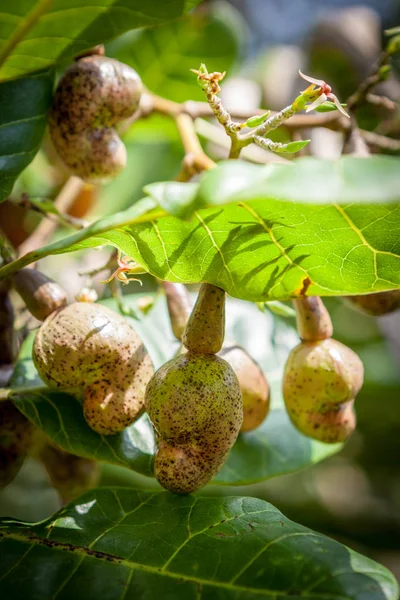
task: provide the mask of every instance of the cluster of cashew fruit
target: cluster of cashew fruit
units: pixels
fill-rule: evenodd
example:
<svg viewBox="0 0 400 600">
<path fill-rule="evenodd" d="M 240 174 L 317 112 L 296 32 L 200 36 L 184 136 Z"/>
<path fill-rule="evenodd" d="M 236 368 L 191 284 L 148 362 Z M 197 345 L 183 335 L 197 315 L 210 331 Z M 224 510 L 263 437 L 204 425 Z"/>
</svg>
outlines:
<svg viewBox="0 0 400 600">
<path fill-rule="evenodd" d="M 333 330 L 329 314 L 320 298 L 316 297 L 305 297 L 294 300 L 297 316 L 297 327 L 302 342 L 291 351 L 286 364 L 283 381 L 283 392 L 286 408 L 292 422 L 306 436 L 328 443 L 340 442 L 346 440 L 355 428 L 356 419 L 353 407 L 355 397 L 362 387 L 363 379 L 363 365 L 357 354 L 343 344 L 331 338 Z"/>
<path fill-rule="evenodd" d="M 58 84 L 54 97 L 49 120 L 49 132 L 55 148 L 63 163 L 71 173 L 89 182 L 104 181 L 114 177 L 125 167 L 127 158 L 126 149 L 118 134 L 116 126 L 133 115 L 138 108 L 142 89 L 142 82 L 135 70 L 116 60 L 97 54 L 93 54 L 78 59 L 65 71 Z"/>
</svg>

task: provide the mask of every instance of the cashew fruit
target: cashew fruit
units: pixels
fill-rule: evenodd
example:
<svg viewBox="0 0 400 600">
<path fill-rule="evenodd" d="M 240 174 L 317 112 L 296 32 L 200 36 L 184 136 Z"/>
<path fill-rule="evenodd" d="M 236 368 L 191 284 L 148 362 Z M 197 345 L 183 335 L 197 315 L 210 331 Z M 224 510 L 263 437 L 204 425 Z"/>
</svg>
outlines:
<svg viewBox="0 0 400 600">
<path fill-rule="evenodd" d="M 108 435 L 120 432 L 138 418 L 144 409 L 144 395 L 146 386 L 153 373 L 151 360 L 139 336 L 123 317 L 106 307 L 98 304 L 82 302 L 76 302 L 53 313 L 43 323 L 36 334 L 33 350 L 33 359 L 40 376 L 49 386 L 74 388 L 78 394 L 83 396 L 83 407 L 84 415 L 90 427 L 101 434 Z"/>
<path fill-rule="evenodd" d="M 0 402 L 0 487 L 4 487 L 12 482 L 22 466 L 24 461 L 34 444 L 36 431 L 34 426 L 15 406 L 10 400 Z"/>
<path fill-rule="evenodd" d="M 155 372 L 146 389 L 146 409 L 155 429 L 158 448 L 155 457 L 155 475 L 162 486 L 175 493 L 184 494 L 193 492 L 203 487 L 219 471 L 238 435 L 243 420 L 243 408 L 239 384 L 233 370 L 226 361 L 214 355 L 186 353 L 172 359 Z"/>
<path fill-rule="evenodd" d="M 69 171 L 87 181 L 93 182 L 107 180 L 116 176 L 126 166 L 126 149 L 115 128 L 118 123 L 132 116 L 138 107 L 142 89 L 142 82 L 135 70 L 116 60 L 100 55 L 94 55 L 80 58 L 66 70 L 57 86 L 49 119 L 49 131 L 56 151 Z"/>
<path fill-rule="evenodd" d="M 363 383 L 363 365 L 356 353 L 338 341 L 330 339 L 320 341 L 310 342 L 302 342 L 291 351 L 285 369 L 283 381 L 283 393 L 287 411 L 295 427 L 309 437 L 328 443 L 340 442 L 346 440 L 355 428 L 356 418 L 353 409 L 354 400 Z"/>
<path fill-rule="evenodd" d="M 244 432 L 256 429 L 265 420 L 270 408 L 270 390 L 269 385 L 261 368 L 242 347 L 234 343 L 225 342 L 221 350 L 217 355 L 227 361 L 232 368 L 238 380 L 242 396 L 243 408 L 243 421 L 240 431 Z"/>
<path fill-rule="evenodd" d="M 400 308 L 400 290 L 391 290 L 393 291 L 381 292 L 372 294 L 349 296 L 345 297 L 345 301 L 352 307 L 365 314 L 372 316 L 381 316 L 395 311 Z"/>
<path fill-rule="evenodd" d="M 100 464 L 95 460 L 74 455 L 64 451 L 46 442 L 40 451 L 39 456 L 47 471 L 53 486 L 59 493 L 64 503 L 67 503 L 97 485 L 100 473 Z"/>
</svg>

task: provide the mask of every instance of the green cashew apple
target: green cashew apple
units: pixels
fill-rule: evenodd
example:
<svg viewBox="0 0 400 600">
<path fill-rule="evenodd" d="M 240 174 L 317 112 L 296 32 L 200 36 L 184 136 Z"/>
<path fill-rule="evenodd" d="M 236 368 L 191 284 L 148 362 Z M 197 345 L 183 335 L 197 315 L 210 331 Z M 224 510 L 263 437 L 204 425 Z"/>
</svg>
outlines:
<svg viewBox="0 0 400 600">
<path fill-rule="evenodd" d="M 166 363 L 154 374 L 146 389 L 146 409 L 155 429 L 158 447 L 155 458 L 155 474 L 162 487 L 179 494 L 187 494 L 202 488 L 219 471 L 238 435 L 243 420 L 243 408 L 239 384 L 233 370 L 226 361 L 214 355 L 208 354 L 201 355 L 188 352 L 178 356 Z"/>
<path fill-rule="evenodd" d="M 40 376 L 49 386 L 74 388 L 77 394 L 83 396 L 83 407 L 84 415 L 90 427 L 100 434 L 111 435 L 122 431 L 139 417 L 144 409 L 144 400 L 145 388 L 153 373 L 151 360 L 139 336 L 122 316 L 102 305 L 83 302 L 76 302 L 51 314 L 40 327 L 35 338 L 33 350 L 33 359 Z"/>
<path fill-rule="evenodd" d="M 181 342 L 187 323 L 191 323 L 185 336 L 186 344 L 191 344 L 192 352 L 201 349 L 215 352 L 219 348 L 224 336 L 224 305 L 225 293 L 219 288 L 206 284 L 202 284 L 192 320 L 190 317 L 192 304 L 186 287 L 182 284 L 163 282 L 172 329 L 176 338 Z M 261 369 L 257 364 L 242 347 L 232 342 L 225 341 L 217 354 L 229 363 L 237 377 L 242 394 L 243 404 L 243 420 L 241 432 L 252 430 L 259 426 L 268 414 L 270 405 L 270 392 L 268 383 Z M 182 346 L 179 355 L 187 350 Z M 199 345 L 198 337 L 201 341 Z"/>
<path fill-rule="evenodd" d="M 50 279 L 42 273 L 34 269 L 24 268 L 17 272 L 13 277 L 13 284 L 16 290 L 23 300 L 27 308 L 36 319 L 43 321 L 54 311 L 66 305 L 67 301 L 67 296 L 65 290 L 57 283 Z"/>
<path fill-rule="evenodd" d="M 372 294 L 349 296 L 345 297 L 346 302 L 358 311 L 371 316 L 381 316 L 395 311 L 400 308 L 400 290 L 391 290 L 393 291 L 381 292 Z"/>
<path fill-rule="evenodd" d="M 115 128 L 118 123 L 132 116 L 138 108 L 142 90 L 142 82 L 136 71 L 119 61 L 100 55 L 94 55 L 80 58 L 66 70 L 57 86 L 49 119 L 49 128 L 51 139 L 60 158 L 71 173 L 89 182 L 104 181 L 116 176 L 126 165 L 126 149 Z"/>
<path fill-rule="evenodd" d="M 227 361 L 232 368 L 238 380 L 242 396 L 243 408 L 243 421 L 240 431 L 244 432 L 256 429 L 265 420 L 270 408 L 270 387 L 261 368 L 242 347 L 234 343 L 224 342 L 222 349 L 217 355 Z"/>
<path fill-rule="evenodd" d="M 363 365 L 356 353 L 338 341 L 330 339 L 320 341 L 310 342 L 302 342 L 291 351 L 285 369 L 283 381 L 283 394 L 286 407 L 291 420 L 298 430 L 307 436 L 328 443 L 340 442 L 346 440 L 355 428 L 356 420 L 353 407 L 355 397 L 362 387 L 363 379 Z"/>
</svg>

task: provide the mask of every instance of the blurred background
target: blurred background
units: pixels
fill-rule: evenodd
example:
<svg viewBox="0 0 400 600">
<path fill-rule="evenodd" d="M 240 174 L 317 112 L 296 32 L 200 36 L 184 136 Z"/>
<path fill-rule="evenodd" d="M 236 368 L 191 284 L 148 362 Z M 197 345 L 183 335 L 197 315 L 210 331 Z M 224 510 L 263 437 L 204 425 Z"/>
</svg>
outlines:
<svg viewBox="0 0 400 600">
<path fill-rule="evenodd" d="M 135 67 L 150 91 L 176 101 L 203 100 L 201 91 L 189 70 L 204 61 L 210 71 L 228 71 L 221 96 L 229 107 L 282 109 L 305 87 L 297 75 L 298 69 L 329 82 L 343 102 L 368 75 L 385 42 L 384 30 L 400 24 L 400 1 L 395 0 L 233 0 L 205 2 L 191 14 L 179 21 L 154 29 L 128 33 L 109 44 L 105 53 Z M 341 453 L 305 471 L 243 488 L 208 487 L 203 493 L 245 495 L 256 496 L 270 501 L 292 519 L 331 536 L 387 565 L 400 580 L 400 312 L 376 319 L 358 314 L 339 299 L 327 301 L 333 319 L 336 337 L 357 351 L 363 360 L 366 372 L 365 385 L 357 400 L 358 429 Z M 128 167 L 116 180 L 100 188 L 86 187 L 69 211 L 74 218 L 92 219 L 125 209 L 141 197 L 143 186 L 154 181 L 172 179 L 178 174 L 183 154 L 174 123 L 166 117 L 153 116 L 133 125 L 123 136 L 129 152 Z M 0 206 L 0 220 L 10 240 L 16 247 L 27 238 L 41 218 L 38 214 L 21 206 L 21 194 L 26 193 L 33 198 L 54 198 L 66 179 L 47 144 L 19 179 L 9 200 Z M 0 514 L 30 520 L 42 519 L 58 508 L 58 499 L 39 463 L 29 460 L 15 481 L 0 493 Z M 91 281 L 78 273 L 103 264 L 109 256 L 108 249 L 44 259 L 40 268 L 66 287 L 72 297 Z M 369 104 L 358 112 L 359 127 L 400 139 L 399 114 Z M 321 157 L 339 157 L 343 144 L 342 134 L 327 129 L 300 132 L 303 138 L 313 139 L 306 151 Z M 209 155 L 217 160 L 227 155 L 225 133 L 212 122 L 197 118 L 196 128 Z M 123 469 L 107 465 L 102 468 L 101 484 L 155 487 L 153 482 Z M 398 104 L 400 96 L 400 84 L 396 76 L 400 63 L 394 60 L 394 75 L 378 89 Z M 249 159 L 259 162 L 276 159 L 256 149 Z M 144 278 L 143 292 L 153 293 L 156 285 L 150 278 Z M 275 135 L 275 141 L 289 140 L 289 133 L 283 127 Z M 97 276 L 93 285 L 100 296 L 105 291 Z M 70 230 L 60 228 L 53 235 L 62 237 Z M 127 291 L 131 294 L 136 291 L 132 284 Z M 41 500 L 32 502 L 33 493 Z M 28 498 L 23 492 L 30 489 Z"/>
</svg>

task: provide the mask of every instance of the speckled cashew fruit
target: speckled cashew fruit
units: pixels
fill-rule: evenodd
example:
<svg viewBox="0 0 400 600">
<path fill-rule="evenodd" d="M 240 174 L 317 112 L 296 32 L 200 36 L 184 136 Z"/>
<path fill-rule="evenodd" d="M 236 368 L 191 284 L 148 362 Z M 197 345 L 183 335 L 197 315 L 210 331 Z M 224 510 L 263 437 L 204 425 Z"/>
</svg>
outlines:
<svg viewBox="0 0 400 600">
<path fill-rule="evenodd" d="M 243 432 L 253 430 L 260 426 L 268 414 L 270 407 L 270 388 L 268 383 L 261 368 L 241 346 L 231 342 L 224 342 L 222 349 L 217 355 L 227 361 L 232 368 L 238 380 L 242 396 L 243 408 L 243 421 L 240 431 Z"/>
<path fill-rule="evenodd" d="M 59 493 L 63 502 L 66 503 L 81 495 L 86 491 L 96 486 L 98 482 L 100 474 L 100 464 L 95 460 L 74 455 L 64 451 L 46 442 L 41 449 L 38 456 L 44 465 L 47 471 L 53 486 Z"/>
<path fill-rule="evenodd" d="M 364 295 L 348 296 L 344 298 L 347 303 L 358 311 L 371 316 L 381 316 L 395 311 L 400 308 L 400 290 L 391 290 L 393 291 L 382 292 Z"/>
<path fill-rule="evenodd" d="M 328 443 L 333 443 L 345 441 L 355 429 L 356 419 L 353 409 L 354 400 L 363 383 L 363 365 L 357 354 L 343 344 L 331 338 L 332 326 L 329 315 L 320 298 L 314 297 L 305 297 L 294 300 L 297 316 L 297 325 L 302 342 L 292 350 L 286 363 L 283 380 L 283 395 L 287 411 L 291 420 L 298 430 L 309 437 Z"/>
<path fill-rule="evenodd" d="M 174 358 L 162 366 L 154 375 L 147 386 L 146 395 L 146 408 L 155 429 L 157 441 L 157 452 L 155 458 L 155 474 L 160 484 L 165 488 L 175 493 L 184 494 L 194 492 L 209 482 L 222 466 L 238 435 L 241 426 L 243 414 L 241 394 L 237 379 L 232 369 L 226 361 L 212 354 L 195 354 L 190 352 Z"/>
<path fill-rule="evenodd" d="M 22 466 L 25 459 L 30 452 L 34 443 L 35 439 L 36 430 L 34 426 L 15 406 L 10 400 L 0 402 L 0 487 L 4 487 L 13 481 Z"/>
<path fill-rule="evenodd" d="M 98 304 L 82 302 L 76 302 L 55 312 L 46 319 L 36 334 L 33 350 L 33 359 L 40 376 L 49 386 L 75 388 L 77 395 L 83 395 L 83 407 L 84 415 L 90 427 L 100 434 L 111 435 L 122 431 L 139 417 L 144 408 L 144 395 L 146 386 L 153 373 L 151 360 L 139 336 L 123 317 L 106 307 Z"/>
<path fill-rule="evenodd" d="M 146 409 L 156 431 L 157 449 L 154 468 L 156 477 L 163 487 L 175 493 L 184 494 L 194 492 L 209 482 L 222 466 L 239 433 L 243 417 L 243 407 L 239 383 L 233 370 L 226 361 L 214 354 L 222 348 L 224 333 L 225 307 L 225 291 L 208 284 L 202 284 L 199 294 L 183 335 L 183 341 L 187 352 L 177 356 L 164 365 L 154 374 L 146 389 Z"/>
<path fill-rule="evenodd" d="M 302 433 L 309 437 L 328 443 L 342 442 L 347 439 L 354 429 L 356 424 L 356 419 L 353 409 L 354 400 L 363 383 L 363 365 L 357 354 L 341 343 L 333 339 L 327 339 L 321 341 L 301 343 L 291 351 L 285 369 L 283 381 L 283 392 L 286 408 L 293 423 Z"/>
<path fill-rule="evenodd" d="M 222 348 L 216 355 L 227 361 L 233 369 L 238 380 L 242 395 L 243 403 L 243 421 L 240 431 L 243 432 L 255 429 L 262 423 L 269 411 L 270 405 L 270 391 L 268 383 L 260 367 L 242 347 L 234 342 L 224 341 Z M 190 315 L 192 304 L 186 287 L 182 284 L 163 282 L 172 329 L 176 338 L 181 341 Z M 212 331 L 212 327 L 208 327 L 208 336 Z M 179 353 L 186 352 L 184 345 Z M 212 319 L 207 319 L 208 326 Z"/>
<path fill-rule="evenodd" d="M 66 305 L 67 297 L 65 290 L 60 285 L 49 278 L 39 271 L 34 269 L 24 268 L 17 272 L 13 277 L 13 284 L 16 290 L 23 300 L 27 308 L 36 319 L 43 321 L 54 311 Z"/>
<path fill-rule="evenodd" d="M 142 89 L 142 82 L 135 70 L 118 61 L 101 55 L 94 55 L 81 58 L 75 62 L 65 71 L 58 84 L 54 97 L 49 119 L 49 127 L 50 135 L 58 155 L 71 173 L 91 182 L 105 181 L 116 176 L 126 166 L 126 149 L 114 127 L 119 123 L 132 116 L 138 107 Z"/>
</svg>

